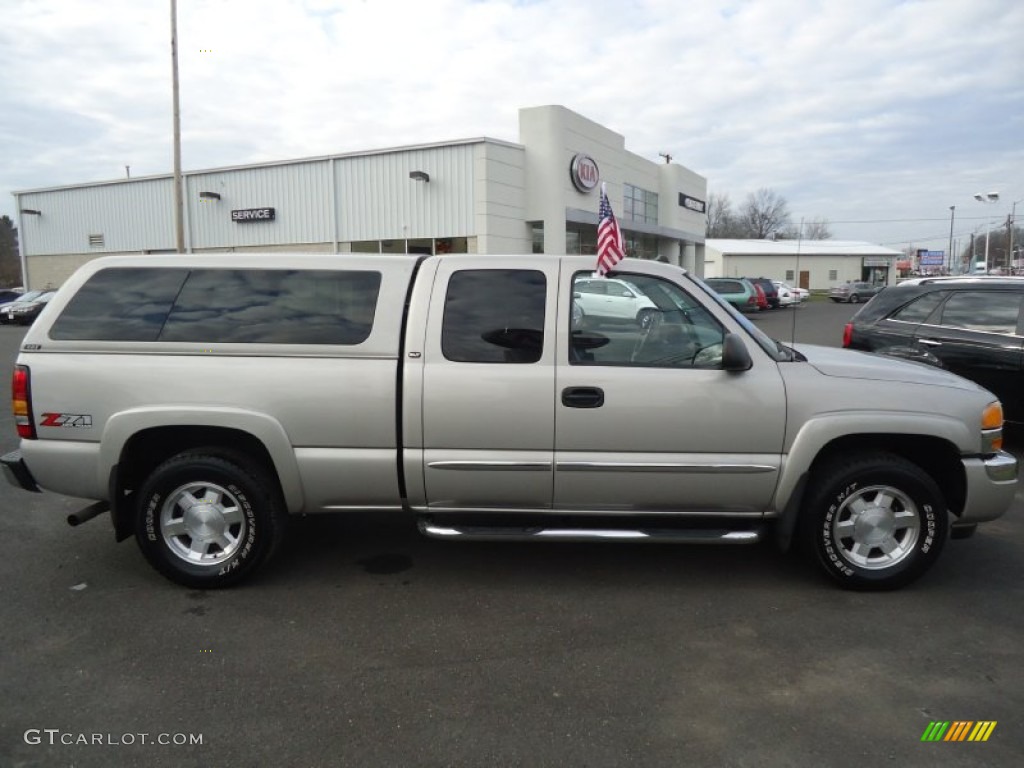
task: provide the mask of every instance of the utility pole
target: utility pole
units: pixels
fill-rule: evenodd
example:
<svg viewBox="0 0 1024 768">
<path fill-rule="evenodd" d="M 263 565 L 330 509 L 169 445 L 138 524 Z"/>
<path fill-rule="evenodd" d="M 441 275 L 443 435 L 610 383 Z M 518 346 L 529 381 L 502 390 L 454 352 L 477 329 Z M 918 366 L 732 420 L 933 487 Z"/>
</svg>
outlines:
<svg viewBox="0 0 1024 768">
<path fill-rule="evenodd" d="M 955 205 L 951 205 L 949 208 L 951 212 L 950 234 L 949 245 L 948 273 L 953 274 L 954 263 L 953 248 L 953 234 L 955 210 Z"/>
<path fill-rule="evenodd" d="M 174 208 L 176 243 L 176 252 L 184 253 L 183 203 L 182 194 L 179 91 L 178 66 L 177 22 L 176 0 L 171 0 L 171 41 L 172 63 L 173 117 L 174 191 Z"/>
<path fill-rule="evenodd" d="M 1018 201 L 1014 201 L 1012 211 L 1007 222 L 1008 235 L 1007 258 L 1007 274 L 1013 274 L 1014 265 L 1013 246 L 1015 223 L 1015 208 Z"/>
</svg>

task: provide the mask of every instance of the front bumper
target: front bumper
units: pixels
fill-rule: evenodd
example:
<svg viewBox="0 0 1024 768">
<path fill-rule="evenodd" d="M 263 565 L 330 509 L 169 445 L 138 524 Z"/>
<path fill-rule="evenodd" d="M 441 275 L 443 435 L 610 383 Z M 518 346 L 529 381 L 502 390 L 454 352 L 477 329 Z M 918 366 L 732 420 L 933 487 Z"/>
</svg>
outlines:
<svg viewBox="0 0 1024 768">
<path fill-rule="evenodd" d="M 1018 485 L 1018 461 L 1014 455 L 1001 451 L 987 458 L 974 457 L 963 459 L 966 479 L 966 497 L 963 512 L 955 522 L 959 524 L 971 524 L 993 520 L 1002 516 L 1013 503 Z"/>
<path fill-rule="evenodd" d="M 10 484 L 28 491 L 37 492 L 42 492 L 25 463 L 20 451 L 16 451 L 0 456 L 0 462 L 5 476 Z"/>
</svg>

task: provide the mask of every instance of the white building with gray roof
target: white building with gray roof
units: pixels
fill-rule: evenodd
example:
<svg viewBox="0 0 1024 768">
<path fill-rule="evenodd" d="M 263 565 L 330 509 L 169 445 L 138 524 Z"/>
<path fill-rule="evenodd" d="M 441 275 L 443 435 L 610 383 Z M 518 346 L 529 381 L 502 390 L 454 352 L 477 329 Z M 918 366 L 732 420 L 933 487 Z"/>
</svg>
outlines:
<svg viewBox="0 0 1024 768">
<path fill-rule="evenodd" d="M 902 257 L 902 252 L 867 242 L 832 240 L 813 240 L 706 239 L 705 245 L 704 275 L 708 277 L 766 277 L 776 280 L 783 280 L 795 286 L 823 291 L 849 281 L 863 281 L 885 285 L 896 284 L 896 260 Z"/>
</svg>

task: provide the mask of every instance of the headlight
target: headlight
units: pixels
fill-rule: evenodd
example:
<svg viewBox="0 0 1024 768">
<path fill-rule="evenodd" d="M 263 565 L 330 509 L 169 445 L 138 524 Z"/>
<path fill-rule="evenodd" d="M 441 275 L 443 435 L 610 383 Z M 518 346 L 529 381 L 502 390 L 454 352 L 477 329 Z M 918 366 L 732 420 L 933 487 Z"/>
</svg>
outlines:
<svg viewBox="0 0 1024 768">
<path fill-rule="evenodd" d="M 982 453 L 994 453 L 1001 450 L 1003 446 L 1003 410 L 1000 402 L 996 401 L 987 406 L 983 412 L 981 421 L 982 437 Z"/>
</svg>

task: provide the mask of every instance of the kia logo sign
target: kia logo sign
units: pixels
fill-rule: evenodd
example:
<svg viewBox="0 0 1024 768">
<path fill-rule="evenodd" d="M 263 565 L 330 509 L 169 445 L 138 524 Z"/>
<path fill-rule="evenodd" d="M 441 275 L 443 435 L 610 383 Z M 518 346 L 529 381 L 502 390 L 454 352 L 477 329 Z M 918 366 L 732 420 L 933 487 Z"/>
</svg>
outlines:
<svg viewBox="0 0 1024 768">
<path fill-rule="evenodd" d="M 579 153 L 573 157 L 570 167 L 570 177 L 576 189 L 583 193 L 587 193 L 595 188 L 599 180 L 600 176 L 598 167 L 595 161 L 589 156 L 585 154 Z"/>
</svg>

